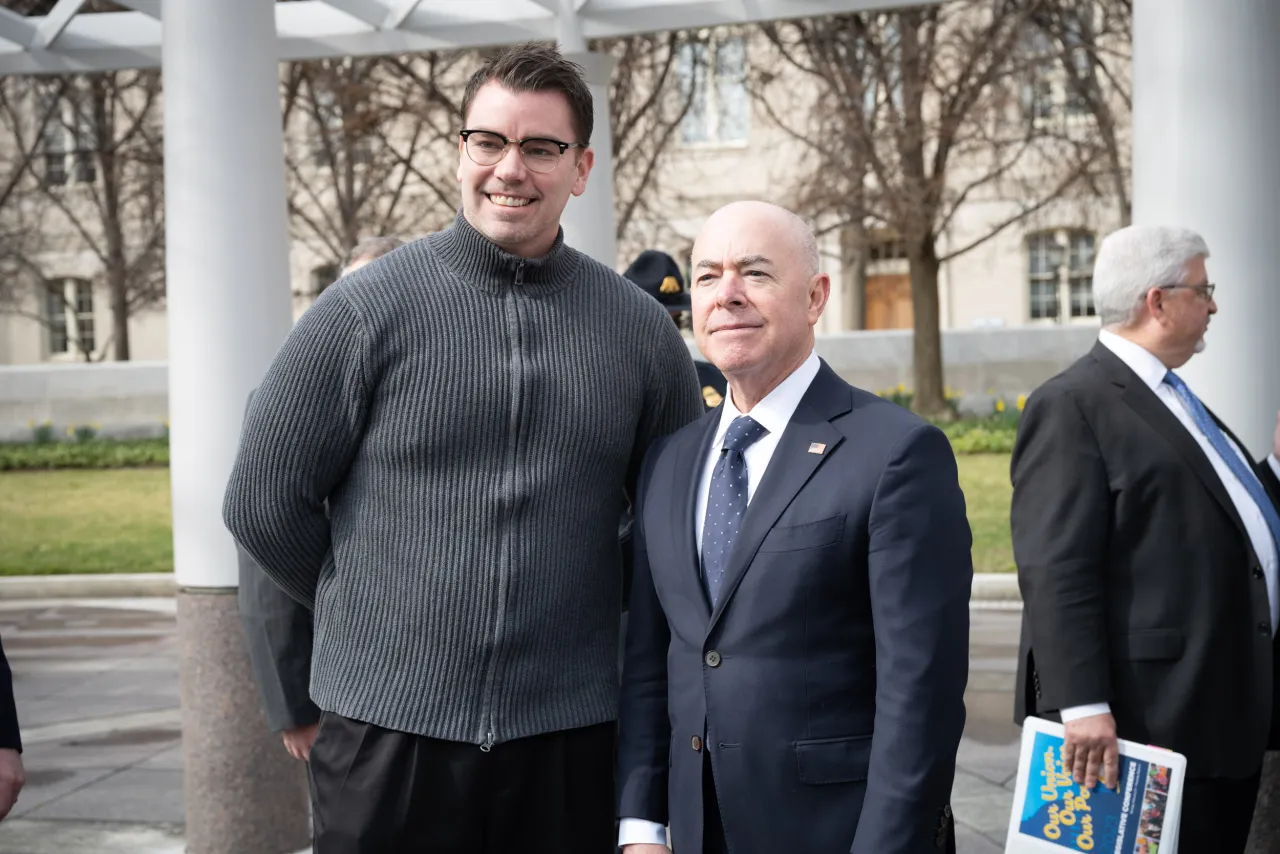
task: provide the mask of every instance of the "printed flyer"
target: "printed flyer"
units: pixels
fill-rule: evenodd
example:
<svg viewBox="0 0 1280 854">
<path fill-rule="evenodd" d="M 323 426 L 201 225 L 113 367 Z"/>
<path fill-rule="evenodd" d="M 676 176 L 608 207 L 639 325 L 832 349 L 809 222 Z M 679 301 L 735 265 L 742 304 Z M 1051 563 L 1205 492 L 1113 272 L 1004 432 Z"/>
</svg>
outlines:
<svg viewBox="0 0 1280 854">
<path fill-rule="evenodd" d="M 1075 783 L 1062 761 L 1063 733 L 1061 725 L 1035 718 L 1027 718 L 1024 728 L 1017 783 L 1006 848 L 1006 853 L 1084 851 L 1111 854 L 1176 854 L 1178 820 L 1186 758 L 1168 750 L 1120 741 L 1120 775 L 1115 791 L 1099 783 L 1091 790 Z"/>
</svg>

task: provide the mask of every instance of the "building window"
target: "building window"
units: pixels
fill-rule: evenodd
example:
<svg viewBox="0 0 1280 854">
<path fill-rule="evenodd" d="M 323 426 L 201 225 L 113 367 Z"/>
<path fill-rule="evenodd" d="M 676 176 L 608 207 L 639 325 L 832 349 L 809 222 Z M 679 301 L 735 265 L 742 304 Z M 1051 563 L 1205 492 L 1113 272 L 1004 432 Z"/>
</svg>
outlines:
<svg viewBox="0 0 1280 854">
<path fill-rule="evenodd" d="M 1085 45 L 1091 37 L 1092 22 L 1084 12 L 1073 10 L 1073 17 L 1066 22 L 1065 37 L 1066 58 L 1062 47 L 1038 27 L 1029 28 L 1023 39 L 1022 48 L 1026 64 L 1026 70 L 1022 88 L 1022 103 L 1025 116 L 1037 127 L 1057 118 L 1085 116 L 1089 113 L 1088 103 L 1079 90 L 1090 71 L 1090 59 Z"/>
<path fill-rule="evenodd" d="M 1051 320 L 1058 321 L 1096 317 L 1096 312 L 1092 291 L 1092 270 L 1094 257 L 1095 237 L 1091 232 L 1080 230 L 1065 230 L 1036 233 L 1028 238 L 1029 315 L 1032 320 Z"/>
<path fill-rule="evenodd" d="M 1094 257 L 1094 235 L 1088 232 L 1076 231 L 1069 234 L 1069 264 L 1067 270 L 1071 317 L 1093 317 L 1097 315 L 1092 292 L 1092 272 Z"/>
<path fill-rule="evenodd" d="M 340 270 L 337 265 L 329 264 L 325 264 L 313 269 L 311 274 L 312 294 L 317 297 L 340 277 Z"/>
<path fill-rule="evenodd" d="M 96 348 L 96 335 L 94 313 L 94 297 L 92 283 L 84 279 L 66 278 L 46 280 L 46 320 L 49 330 L 49 344 L 51 354 L 65 354 L 73 351 L 82 354 L 91 354 Z"/>
<path fill-rule="evenodd" d="M 884 237 L 869 241 L 867 258 L 870 262 L 896 260 L 902 260 L 907 258 L 906 246 L 902 240 L 890 237 Z"/>
<path fill-rule="evenodd" d="M 746 143 L 749 132 L 750 101 L 746 85 L 746 64 L 745 45 L 742 37 L 730 37 L 702 43 L 683 44 L 679 52 L 678 71 L 682 95 L 692 100 L 681 124 L 681 141 L 687 144 L 723 144 Z"/>
<path fill-rule="evenodd" d="M 63 186 L 69 183 L 93 183 L 96 179 L 96 135 L 93 128 L 91 109 L 87 93 L 67 84 L 61 93 L 44 88 L 38 98 L 39 117 L 48 116 L 41 135 L 41 151 L 44 167 L 43 180 L 46 186 Z"/>
</svg>

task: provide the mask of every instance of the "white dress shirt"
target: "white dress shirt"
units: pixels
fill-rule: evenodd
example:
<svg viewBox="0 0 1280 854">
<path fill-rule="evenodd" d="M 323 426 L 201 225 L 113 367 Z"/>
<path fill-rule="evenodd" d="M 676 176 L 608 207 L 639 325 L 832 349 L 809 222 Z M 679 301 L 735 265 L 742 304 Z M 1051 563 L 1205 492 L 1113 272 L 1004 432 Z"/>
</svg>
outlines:
<svg viewBox="0 0 1280 854">
<path fill-rule="evenodd" d="M 747 414 L 769 432 L 746 448 L 743 454 L 747 467 L 749 505 L 784 432 L 801 400 L 819 371 L 821 362 L 812 350 L 806 361 L 777 386 Z M 725 436 L 732 422 L 743 413 L 734 405 L 731 388 L 724 400 L 720 422 L 703 465 L 696 502 L 695 517 L 696 544 L 700 556 L 706 508 L 714 469 L 724 447 Z M 666 830 L 662 824 L 634 818 L 622 818 L 619 827 L 619 846 L 644 843 L 668 845 Z"/>
<path fill-rule="evenodd" d="M 1136 343 L 1104 329 L 1100 331 L 1099 341 L 1125 363 L 1156 395 L 1196 440 L 1224 486 L 1242 521 L 1254 550 L 1262 564 L 1269 601 L 1272 631 L 1274 636 L 1280 614 L 1280 560 L 1273 537 L 1260 509 L 1248 492 L 1202 432 L 1172 387 L 1163 381 L 1168 369 L 1157 357 Z M 1061 715 L 1064 722 L 1093 715 L 1110 713 L 1109 703 L 1100 703 L 1062 709 Z M 1245 453 L 1224 433 L 1229 444 L 1249 469 L 1253 470 L 1253 463 Z M 1267 460 L 1280 478 L 1280 464 L 1273 453 Z"/>
</svg>

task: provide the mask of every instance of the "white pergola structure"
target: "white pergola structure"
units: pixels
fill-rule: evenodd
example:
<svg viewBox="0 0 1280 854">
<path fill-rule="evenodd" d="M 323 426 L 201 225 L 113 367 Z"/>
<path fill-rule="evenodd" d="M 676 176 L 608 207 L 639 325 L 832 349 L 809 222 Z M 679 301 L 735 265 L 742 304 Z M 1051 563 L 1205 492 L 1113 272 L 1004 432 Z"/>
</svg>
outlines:
<svg viewBox="0 0 1280 854">
<path fill-rule="evenodd" d="M 588 39 L 647 32 L 849 12 L 894 4 L 885 0 L 291 0 L 117 0 L 131 11 L 84 14 L 85 0 L 59 0 L 47 17 L 23 17 L 0 8 L 0 75 L 72 73 L 161 66 L 164 80 L 167 276 L 172 481 L 176 573 L 181 586 L 232 587 L 236 584 L 235 551 L 217 510 L 233 456 L 245 399 L 293 323 L 289 296 L 288 239 L 278 93 L 277 61 L 473 48 L 532 40 L 555 40 L 584 67 L 596 102 L 593 138 L 597 161 L 586 193 L 569 204 L 563 222 L 568 242 L 612 267 L 616 262 L 608 97 L 610 58 L 587 52 Z"/>
<path fill-rule="evenodd" d="M 569 203 L 564 222 L 568 241 L 609 265 L 615 263 L 607 92 L 609 61 L 586 51 L 589 38 L 916 5 L 927 0 L 293 0 L 116 0 L 132 11 L 84 14 L 85 0 L 60 0 L 46 17 L 23 17 L 0 8 L 0 75 L 63 73 L 160 66 L 164 77 L 168 316 L 174 544 L 177 578 L 184 591 L 230 591 L 236 587 L 236 552 L 219 516 L 246 398 L 292 325 L 288 261 L 288 237 L 277 61 L 466 48 L 552 38 L 585 66 L 596 102 L 596 166 L 587 194 Z M 1280 285 L 1271 256 L 1280 214 L 1280 51 L 1280 1 L 1263 0 L 1135 0 L 1134 220 L 1186 225 L 1204 233 L 1213 251 L 1210 266 L 1222 312 L 1214 321 L 1208 349 L 1184 370 L 1193 385 L 1259 455 L 1267 448 L 1280 396 Z M 189 851 L 239 850 L 217 834 L 217 815 L 253 814 L 261 791 L 229 778 L 222 792 L 187 792 Z M 216 751 L 235 748 L 235 720 L 219 734 L 216 721 L 183 737 Z M 211 678 L 187 671 L 186 681 Z M 263 844 L 239 839 L 243 850 Z M 218 779 L 212 770 L 197 782 Z"/>
</svg>

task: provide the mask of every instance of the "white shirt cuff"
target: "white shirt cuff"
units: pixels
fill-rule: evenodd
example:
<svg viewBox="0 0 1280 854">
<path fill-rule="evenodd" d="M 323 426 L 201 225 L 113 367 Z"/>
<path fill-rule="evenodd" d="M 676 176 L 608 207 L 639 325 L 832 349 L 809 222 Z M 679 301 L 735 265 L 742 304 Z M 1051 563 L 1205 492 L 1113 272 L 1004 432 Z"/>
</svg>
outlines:
<svg viewBox="0 0 1280 854">
<path fill-rule="evenodd" d="M 618 846 L 623 846 L 633 844 L 654 844 L 667 846 L 668 842 L 666 829 L 664 824 L 636 818 L 621 818 L 619 825 L 619 833 Z"/>
<path fill-rule="evenodd" d="M 1106 714 L 1110 714 L 1111 711 L 1108 703 L 1098 703 L 1066 708 L 1061 710 L 1060 714 L 1064 724 L 1079 719 L 1087 717 Z"/>
<path fill-rule="evenodd" d="M 1268 461 L 1272 470 L 1279 479 L 1280 477 L 1280 461 L 1278 461 L 1275 454 L 1268 455 Z"/>
</svg>

